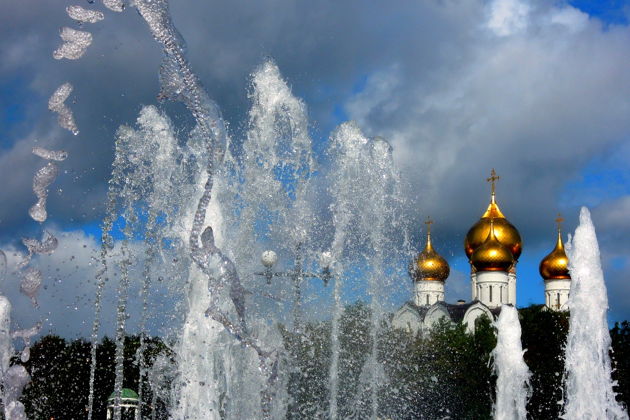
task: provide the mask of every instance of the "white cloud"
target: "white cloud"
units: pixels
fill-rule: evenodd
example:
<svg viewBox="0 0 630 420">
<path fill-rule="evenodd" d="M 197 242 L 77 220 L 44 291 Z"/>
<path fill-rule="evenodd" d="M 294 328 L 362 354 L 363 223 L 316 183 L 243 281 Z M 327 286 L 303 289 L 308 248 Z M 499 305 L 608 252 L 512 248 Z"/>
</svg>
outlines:
<svg viewBox="0 0 630 420">
<path fill-rule="evenodd" d="M 30 265 L 42 271 L 43 275 L 42 285 L 37 296 L 38 307 L 34 307 L 26 296 L 19 292 L 20 272 L 16 269 L 24 248 L 5 244 L 2 248 L 8 258 L 8 276 L 0 291 L 8 297 L 12 304 L 12 318 L 15 329 L 29 328 L 37 322 L 43 321 L 42 334 L 53 333 L 68 337 L 90 337 L 94 315 L 94 301 L 96 289 L 96 274 L 101 269 L 99 240 L 80 231 L 62 232 L 54 228 L 48 230 L 59 239 L 59 248 L 50 256 L 43 255 L 34 257 Z M 171 269 L 175 264 L 164 264 L 158 260 L 154 265 L 149 301 L 150 309 L 148 325 L 152 333 L 165 333 L 178 322 L 180 313 L 175 301 L 181 301 L 182 286 L 179 278 Z M 117 264 L 120 260 L 121 244 L 117 243 L 108 260 L 108 280 L 105 284 L 102 301 L 103 305 L 100 334 L 114 335 L 119 271 Z M 142 307 L 140 291 L 143 277 L 141 265 L 135 264 L 130 267 L 130 280 L 127 331 L 137 332 Z M 143 243 L 132 242 L 129 250 L 141 259 L 145 251 Z"/>
<path fill-rule="evenodd" d="M 488 28 L 492 30 L 496 34 L 500 36 L 508 36 L 522 31 L 526 29 L 528 24 L 528 19 L 530 11 L 530 6 L 526 3 L 519 0 L 494 0 L 489 6 L 489 18 L 487 24 Z"/>
<path fill-rule="evenodd" d="M 571 6 L 566 6 L 561 8 L 553 10 L 550 15 L 550 19 L 552 23 L 562 25 L 574 31 L 578 31 L 582 29 L 587 25 L 588 21 L 588 15 Z"/>
<path fill-rule="evenodd" d="M 555 8 L 535 15 L 538 30 L 526 37 L 488 38 L 478 31 L 470 31 L 457 55 L 446 55 L 425 69 L 426 64 L 403 59 L 371 75 L 365 89 L 347 101 L 346 111 L 371 135 L 382 135 L 392 141 L 397 159 L 414 185 L 414 190 L 425 192 L 421 203 L 433 214 L 441 213 L 456 224 L 460 232 L 469 226 L 466 217 L 471 218 L 469 205 L 481 209 L 487 199 L 487 187 L 483 181 L 492 166 L 502 175 L 498 190 L 501 203 L 511 203 L 513 218 L 540 225 L 542 217 L 552 219 L 558 204 L 554 200 L 567 182 L 592 158 L 627 139 L 630 123 L 627 116 L 630 111 L 630 29 L 622 27 L 604 31 L 596 21 L 588 21 L 580 31 L 567 31 L 561 26 L 550 22 L 549 13 L 557 13 Z"/>
<path fill-rule="evenodd" d="M 486 204 L 488 189 L 483 180 L 494 166 L 502 177 L 498 187 L 499 199 L 506 214 L 524 233 L 527 248 L 549 227 L 560 204 L 557 199 L 567 182 L 579 174 L 586 162 L 627 140 L 630 129 L 630 32 L 627 26 L 613 26 L 603 30 L 600 22 L 565 4 L 519 0 L 450 2 L 397 2 L 367 7 L 360 1 L 322 1 L 316 9 L 287 0 L 246 3 L 223 3 L 210 8 L 205 2 L 172 2 L 173 17 L 188 44 L 190 61 L 236 131 L 247 110 L 247 76 L 266 54 L 273 55 L 296 94 L 305 98 L 314 126 L 326 132 L 334 106 L 347 99 L 346 110 L 369 134 L 386 136 L 395 146 L 395 155 L 412 187 L 410 193 L 422 196 L 410 219 L 429 213 L 437 218 L 456 253 L 460 253 L 462 236 Z M 25 121 L 15 131 L 2 134 L 16 146 L 0 150 L 0 177 L 5 181 L 0 196 L 3 233 L 21 227 L 33 197 L 29 187 L 37 162 L 29 153 L 37 138 L 40 146 L 67 149 L 70 154 L 50 200 L 52 220 L 77 223 L 98 221 L 111 164 L 114 131 L 120 124 L 135 121 L 139 106 L 156 102 L 159 49 L 133 10 L 118 15 L 105 10 L 106 20 L 90 26 L 95 42 L 77 63 L 59 63 L 49 57 L 58 43 L 58 27 L 72 24 L 64 11 L 70 0 L 57 3 L 8 2 L 0 19 L 0 76 L 16 90 L 17 102 L 26 109 Z M 67 80 L 76 85 L 73 107 L 82 133 L 76 137 L 51 129 L 55 117 L 47 113 L 45 101 L 56 86 Z M 64 285 L 84 285 L 89 300 L 93 270 L 70 272 L 68 260 L 75 251 L 70 249 L 63 259 L 61 251 L 50 260 L 59 264 L 61 281 L 49 283 L 61 295 L 75 296 L 80 287 L 63 289 Z M 55 318 L 55 325 L 90 317 L 88 304 L 80 315 Z M 603 243 L 607 250 L 625 239 L 609 235 L 602 223 Z M 352 96 L 352 87 L 365 75 L 369 75 L 364 91 Z M 185 131 L 188 114 L 173 117 Z M 77 237 L 75 242 L 96 246 L 87 239 Z"/>
</svg>

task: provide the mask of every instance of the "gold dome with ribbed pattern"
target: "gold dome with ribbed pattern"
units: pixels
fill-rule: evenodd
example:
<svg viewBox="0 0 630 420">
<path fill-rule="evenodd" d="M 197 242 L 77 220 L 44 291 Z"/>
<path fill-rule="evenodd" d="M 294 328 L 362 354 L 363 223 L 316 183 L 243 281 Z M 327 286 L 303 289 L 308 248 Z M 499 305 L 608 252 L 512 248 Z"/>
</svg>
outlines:
<svg viewBox="0 0 630 420">
<path fill-rule="evenodd" d="M 544 280 L 563 279 L 571 279 L 568 266 L 569 261 L 565 251 L 561 235 L 560 223 L 562 222 L 562 217 L 555 220 L 558 224 L 558 229 L 556 245 L 552 252 L 545 256 L 541 262 L 539 267 L 539 271 Z"/>
<path fill-rule="evenodd" d="M 466 254 L 471 261 L 474 250 L 485 242 L 489 234 L 491 221 L 493 219 L 494 229 L 494 234 L 497 240 L 509 249 L 512 254 L 515 261 L 518 259 L 522 251 L 522 240 L 518 231 L 504 216 L 496 202 L 495 191 L 495 181 L 499 179 L 493 168 L 490 178 L 487 180 L 492 182 L 491 202 L 479 221 L 474 224 L 467 233 L 464 244 Z"/>
<path fill-rule="evenodd" d="M 477 272 L 490 271 L 503 271 L 508 272 L 514 263 L 515 259 L 510 249 L 499 241 L 495 235 L 494 224 L 495 219 L 491 217 L 490 221 L 489 232 L 485 241 L 474 250 L 470 258 L 472 265 Z"/>
<path fill-rule="evenodd" d="M 427 232 L 427 242 L 423 251 L 419 253 L 418 257 L 412 262 L 411 266 L 410 273 L 415 281 L 445 281 L 448 277 L 450 273 L 450 268 L 448 262 L 440 255 L 435 251 L 432 245 L 430 226 L 433 222 L 429 219 L 426 223 L 428 227 Z"/>
</svg>

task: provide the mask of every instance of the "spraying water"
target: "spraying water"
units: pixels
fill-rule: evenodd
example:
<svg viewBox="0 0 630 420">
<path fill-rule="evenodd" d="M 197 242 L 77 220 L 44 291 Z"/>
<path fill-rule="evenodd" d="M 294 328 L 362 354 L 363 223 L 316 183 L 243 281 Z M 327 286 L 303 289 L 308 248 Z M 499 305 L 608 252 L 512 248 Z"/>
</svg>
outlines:
<svg viewBox="0 0 630 420">
<path fill-rule="evenodd" d="M 15 363 L 11 364 L 11 358 L 14 354 L 13 340 L 21 339 L 24 346 L 20 354 L 20 361 L 25 364 L 30 358 L 31 338 L 40 332 L 42 324 L 38 322 L 33 327 L 10 332 L 11 316 L 11 302 L 4 296 L 0 295 L 0 377 L 2 388 L 2 399 L 4 407 L 4 417 L 8 420 L 26 420 L 25 407 L 19 400 L 25 386 L 29 383 L 31 379 L 29 374 L 23 365 Z M 17 271 L 20 275 L 20 291 L 30 299 L 34 307 L 37 307 L 37 296 L 42 284 L 43 274 L 38 268 L 31 266 L 33 255 L 51 255 L 58 247 L 58 239 L 45 230 L 42 239 L 38 240 L 34 238 L 22 238 L 22 243 L 28 249 L 28 254 L 18 254 L 19 260 L 16 266 Z M 58 166 L 54 161 L 62 161 L 67 157 L 67 153 L 63 151 L 56 151 L 37 147 L 32 150 L 34 154 L 49 161 L 36 172 L 33 178 L 33 190 L 38 200 L 29 210 L 29 214 L 33 220 L 43 223 L 48 217 L 46 206 L 49 186 L 53 183 L 58 173 Z M 5 253 L 0 250 L 0 284 L 3 284 L 7 271 L 7 261 Z"/>
<path fill-rule="evenodd" d="M 224 238 L 230 238 L 222 244 L 223 251 L 235 264 L 245 292 L 243 298 L 248 326 L 258 337 L 258 345 L 278 360 L 284 353 L 282 341 L 275 326 L 257 320 L 271 317 L 274 322 L 278 314 L 269 314 L 267 310 L 271 302 L 266 291 L 260 292 L 261 286 L 278 294 L 283 301 L 293 302 L 294 328 L 298 328 L 300 313 L 300 299 L 290 295 L 294 285 L 286 284 L 284 278 L 277 278 L 269 286 L 247 274 L 260 271 L 259 258 L 261 251 L 272 243 L 275 251 L 295 258 L 296 262 L 309 253 L 313 220 L 308 198 L 313 167 L 311 140 L 308 133 L 308 120 L 305 104 L 293 95 L 274 62 L 267 60 L 252 73 L 250 97 L 252 104 L 249 114 L 249 124 L 243 144 L 243 154 L 240 163 L 226 155 L 225 168 L 217 179 L 217 199 L 220 203 Z M 283 417 L 287 398 L 284 390 L 278 393 L 278 386 L 270 390 L 269 381 L 256 372 L 259 363 L 252 354 L 235 349 L 222 362 L 226 372 L 226 415 L 236 418 Z M 286 380 L 286 376 L 275 373 L 273 380 L 277 385 Z M 261 404 L 254 404 L 250 395 L 261 394 Z M 291 311 L 282 311 L 280 317 Z"/>
<path fill-rule="evenodd" d="M 527 416 L 526 406 L 530 395 L 530 385 L 529 381 L 531 374 L 523 358 L 524 351 L 521 342 L 521 328 L 516 307 L 508 305 L 503 305 L 498 319 L 494 324 L 497 330 L 497 344 L 491 355 L 494 361 L 494 370 L 497 376 L 496 391 L 496 401 L 493 411 L 493 419 L 498 420 L 525 420 Z"/>
<path fill-rule="evenodd" d="M 583 207 L 580 213 L 580 224 L 576 229 L 574 236 L 567 247 L 570 273 L 572 281 L 568 304 L 570 312 L 570 323 L 565 354 L 565 398 L 564 419 L 628 419 L 628 414 L 616 400 L 611 377 L 611 362 L 609 354 L 611 343 L 606 316 L 608 305 L 607 292 L 602 271 L 599 248 L 594 226 L 587 208 Z"/>
<path fill-rule="evenodd" d="M 386 261 L 396 258 L 391 241 L 393 230 L 400 228 L 401 197 L 398 174 L 394 168 L 390 145 L 381 138 L 368 139 L 354 122 L 341 124 L 331 137 L 331 148 L 329 152 L 333 161 L 330 177 L 331 183 L 329 191 L 333 198 L 332 210 L 335 232 L 331 249 L 336 281 L 333 293 L 334 304 L 331 332 L 332 353 L 329 373 L 330 415 L 332 419 L 350 415 L 349 410 L 360 416 L 374 418 L 378 415 L 378 389 L 386 382 L 378 358 L 378 332 L 381 326 L 383 310 L 381 289 L 387 286 Z M 353 398 L 356 402 L 341 411 L 339 405 L 340 376 L 346 374 L 340 371 L 339 362 L 340 356 L 339 325 L 343 307 L 341 295 L 344 283 L 344 260 L 348 266 L 359 263 L 367 267 L 368 286 L 366 291 L 370 297 L 370 338 L 366 352 L 368 356 L 357 380 L 358 384 L 356 393 Z"/>
<path fill-rule="evenodd" d="M 53 52 L 53 58 L 60 60 L 65 58 L 66 59 L 75 60 L 82 57 L 92 42 L 92 34 L 88 32 L 76 30 L 65 26 L 61 31 L 60 36 L 63 42 L 59 48 Z M 94 16 L 89 17 L 84 14 L 80 17 L 82 18 L 94 20 Z"/>
<path fill-rule="evenodd" d="M 63 128 L 69 131 L 78 136 L 79 132 L 72 110 L 67 106 L 65 102 L 68 98 L 74 89 L 71 83 L 66 82 L 57 88 L 49 99 L 48 106 L 49 110 L 58 114 L 58 124 Z"/>
<path fill-rule="evenodd" d="M 139 232 L 145 232 L 146 259 L 143 272 L 141 329 L 145 329 L 147 295 L 151 282 L 151 267 L 162 237 L 169 239 L 172 253 L 178 256 L 188 288 L 187 312 L 176 349 L 179 370 L 173 390 L 171 416 L 176 419 L 261 418 L 283 418 L 287 397 L 276 392 L 284 379 L 278 372 L 282 351 L 281 337 L 267 326 L 251 320 L 245 297 L 252 294 L 246 286 L 263 243 L 273 242 L 281 254 L 294 256 L 297 264 L 310 255 L 315 219 L 308 200 L 314 168 L 305 104 L 293 95 L 273 62 L 267 60 L 252 76 L 250 123 L 243 146 L 243 160 L 236 160 L 229 154 L 227 133 L 219 108 L 209 97 L 185 57 L 183 40 L 172 23 L 165 0 L 137 0 L 134 5 L 165 52 L 160 72 L 160 98 L 183 102 L 197 123 L 185 142 L 178 141 L 168 119 L 153 107 L 144 107 L 138 119 L 138 129 L 122 126 L 117 133 L 116 152 L 103 229 L 102 270 L 98 273 L 88 419 L 92 417 L 95 347 L 100 322 L 101 296 L 108 269 L 106 262 L 113 245 L 111 232 L 115 221 L 122 215 L 124 240 L 119 264 L 120 278 L 118 290 L 114 419 L 121 419 L 120 398 L 124 376 L 122 360 L 130 268 L 138 262 L 129 245 Z M 356 127 L 345 127 L 352 138 L 338 168 L 344 178 L 336 186 L 334 255 L 340 272 L 347 243 L 357 262 L 366 262 L 369 269 L 370 321 L 371 329 L 368 360 L 363 368 L 356 396 L 358 412 L 374 418 L 378 415 L 378 389 L 385 382 L 377 358 L 377 337 L 383 313 L 380 291 L 386 284 L 385 262 L 392 247 L 388 239 L 390 226 L 396 228 L 399 193 L 389 144 L 382 139 L 367 140 Z M 61 126 L 77 133 L 71 111 L 64 104 L 73 87 L 67 83 L 52 97 L 50 109 L 59 113 Z M 333 319 L 333 346 L 337 348 L 331 369 L 331 389 L 337 388 L 338 334 L 342 282 L 335 289 L 335 315 Z M 67 32 L 63 49 L 65 58 L 80 57 L 89 44 L 85 35 Z M 67 13 L 77 21 L 98 21 L 102 16 L 75 8 Z M 296 286 L 294 329 L 299 333 L 301 277 Z M 223 272 L 233 285 L 240 277 L 243 281 L 238 293 L 221 286 Z M 216 237 L 210 247 L 201 234 L 210 224 Z M 122 1 L 103 1 L 111 11 L 124 11 Z M 150 376 L 150 383 L 160 382 L 140 365 L 140 377 Z M 261 395 L 257 405 L 250 396 Z M 138 357 L 142 360 L 142 337 Z"/>
<path fill-rule="evenodd" d="M 66 11 L 69 17 L 75 20 L 80 23 L 96 23 L 104 19 L 104 15 L 102 12 L 86 9 L 78 5 L 71 5 L 66 8 Z"/>
<path fill-rule="evenodd" d="M 370 298 L 370 308 L 371 346 L 367 364 L 370 373 L 367 387 L 370 391 L 370 416 L 373 420 L 379 417 L 379 401 L 378 396 L 380 388 L 386 385 L 386 380 L 383 369 L 378 359 L 378 339 L 384 312 L 383 307 L 382 290 L 389 285 L 385 268 L 386 260 L 395 259 L 395 254 L 391 250 L 397 248 L 392 244 L 393 231 L 399 227 L 400 215 L 400 208 L 402 200 L 399 187 L 400 179 L 393 162 L 391 145 L 385 140 L 376 136 L 368 145 L 368 154 L 371 165 L 367 166 L 367 174 L 366 179 L 370 186 L 367 205 L 361 216 L 363 232 L 369 232 L 368 238 L 370 246 L 369 251 L 366 255 L 371 267 L 368 291 Z"/>
<path fill-rule="evenodd" d="M 330 403 L 329 414 L 331 419 L 338 419 L 339 365 L 340 348 L 339 335 L 339 325 L 343 307 L 341 295 L 344 281 L 342 260 L 346 243 L 346 239 L 351 220 L 358 210 L 355 206 L 355 198 L 360 191 L 353 191 L 359 184 L 353 181 L 359 179 L 362 171 L 362 151 L 369 140 L 364 136 L 356 125 L 352 123 L 344 123 L 331 135 L 331 152 L 336 158 L 331 175 L 332 183 L 329 189 L 334 201 L 332 207 L 335 232 L 331 248 L 332 257 L 336 279 L 333 293 L 334 305 L 331 328 L 331 361 L 329 373 L 329 383 Z"/>
</svg>

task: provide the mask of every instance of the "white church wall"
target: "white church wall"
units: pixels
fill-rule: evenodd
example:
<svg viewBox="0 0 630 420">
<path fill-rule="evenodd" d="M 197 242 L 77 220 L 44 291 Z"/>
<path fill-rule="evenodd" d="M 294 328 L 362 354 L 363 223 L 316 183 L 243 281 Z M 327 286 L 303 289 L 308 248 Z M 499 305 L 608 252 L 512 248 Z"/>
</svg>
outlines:
<svg viewBox="0 0 630 420">
<path fill-rule="evenodd" d="M 569 295 L 571 280 L 569 279 L 551 279 L 549 280 L 545 280 L 545 303 L 548 308 L 554 310 L 567 310 L 567 303 Z"/>
<path fill-rule="evenodd" d="M 491 308 L 499 307 L 500 305 L 508 302 L 510 291 L 507 272 L 497 271 L 476 272 L 476 280 L 478 291 L 478 300 Z"/>
<path fill-rule="evenodd" d="M 469 333 L 474 333 L 476 326 L 476 320 L 485 314 L 490 320 L 493 320 L 493 316 L 489 309 L 480 303 L 476 303 L 468 308 L 468 309 L 464 315 L 462 322 L 466 325 L 466 331 Z"/>
<path fill-rule="evenodd" d="M 422 321 L 418 313 L 413 309 L 406 305 L 405 305 L 395 313 L 392 322 L 392 327 L 398 329 L 402 329 L 406 331 L 414 334 L 419 332 L 422 328 Z"/>
<path fill-rule="evenodd" d="M 444 300 L 444 282 L 432 280 L 421 280 L 415 282 L 415 286 L 414 301 L 417 306 L 427 306 Z"/>
</svg>

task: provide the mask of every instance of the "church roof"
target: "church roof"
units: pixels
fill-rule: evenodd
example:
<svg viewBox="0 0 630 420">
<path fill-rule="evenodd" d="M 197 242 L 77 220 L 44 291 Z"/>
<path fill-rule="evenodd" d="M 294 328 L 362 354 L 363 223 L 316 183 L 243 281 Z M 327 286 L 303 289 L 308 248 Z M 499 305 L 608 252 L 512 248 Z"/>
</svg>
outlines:
<svg viewBox="0 0 630 420">
<path fill-rule="evenodd" d="M 420 319 L 424 321 L 425 316 L 429 310 L 437 306 L 444 308 L 450 317 L 452 322 L 458 323 L 463 321 L 465 315 L 469 308 L 477 304 L 481 305 L 488 309 L 496 318 L 500 312 L 500 307 L 491 309 L 478 300 L 474 300 L 469 302 L 454 304 L 443 302 L 438 302 L 429 306 L 424 305 L 420 307 L 411 301 L 407 301 L 403 306 L 403 307 L 407 306 L 417 312 L 420 317 Z"/>
<path fill-rule="evenodd" d="M 406 302 L 405 302 L 401 308 L 401 309 L 406 306 L 411 308 L 412 309 L 416 312 L 417 312 L 421 319 L 424 319 L 424 316 L 431 307 L 432 306 L 425 306 L 427 305 L 420 306 L 416 305 L 413 301 L 408 301 Z"/>
<path fill-rule="evenodd" d="M 452 321 L 457 323 L 462 322 L 467 311 L 471 307 L 477 304 L 480 304 L 487 308 L 488 307 L 478 300 L 474 300 L 469 302 L 453 304 L 445 302 L 438 302 L 433 305 L 439 305 L 443 307 L 448 313 Z M 488 308 L 493 315 L 497 316 L 500 311 L 500 308 L 492 309 Z"/>
</svg>

